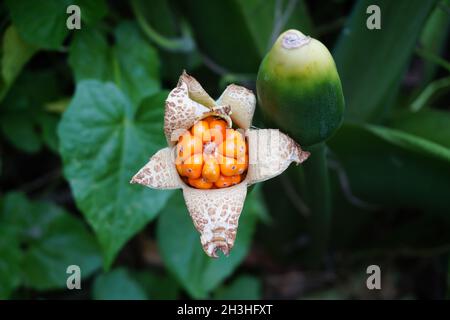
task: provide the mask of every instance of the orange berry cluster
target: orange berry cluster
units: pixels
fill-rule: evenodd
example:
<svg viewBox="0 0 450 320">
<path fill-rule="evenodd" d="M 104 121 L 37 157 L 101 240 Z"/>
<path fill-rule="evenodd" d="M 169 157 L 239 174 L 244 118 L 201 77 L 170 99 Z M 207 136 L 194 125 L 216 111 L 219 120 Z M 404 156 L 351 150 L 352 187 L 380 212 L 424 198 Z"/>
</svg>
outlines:
<svg viewBox="0 0 450 320">
<path fill-rule="evenodd" d="M 227 123 L 222 119 L 215 117 L 209 117 L 199 121 L 189 130 L 179 137 L 176 149 L 176 167 L 178 172 L 185 182 L 191 186 L 200 189 L 224 188 L 240 183 L 245 176 L 248 166 L 248 150 L 245 138 L 239 131 L 227 128 Z"/>
</svg>

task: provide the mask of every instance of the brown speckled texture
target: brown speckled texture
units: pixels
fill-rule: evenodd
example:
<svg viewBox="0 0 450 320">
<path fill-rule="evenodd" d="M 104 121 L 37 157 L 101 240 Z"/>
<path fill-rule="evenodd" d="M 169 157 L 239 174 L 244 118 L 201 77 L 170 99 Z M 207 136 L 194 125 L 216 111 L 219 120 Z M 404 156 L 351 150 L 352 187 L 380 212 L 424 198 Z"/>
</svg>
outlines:
<svg viewBox="0 0 450 320">
<path fill-rule="evenodd" d="M 136 175 L 132 178 L 130 182 L 145 185 L 145 186 L 157 189 L 175 189 L 180 188 L 182 182 L 176 170 L 173 160 L 173 148 L 166 147 L 157 152 L 144 167 L 140 169 Z"/>
<path fill-rule="evenodd" d="M 247 183 L 242 183 L 232 187 L 221 189 L 201 190 L 192 188 L 188 186 L 183 186 L 183 194 L 190 214 L 196 228 L 200 233 L 200 239 L 204 250 L 210 257 L 217 257 L 216 251 L 220 250 L 227 256 L 234 245 L 238 226 L 239 219 L 244 203 L 247 191 Z"/>
<path fill-rule="evenodd" d="M 251 91 L 239 86 L 233 85 L 228 86 L 218 101 L 214 102 L 195 79 L 184 72 L 180 78 L 177 87 L 170 92 L 165 104 L 164 131 L 169 147 L 158 151 L 142 169 L 132 178 L 131 183 L 138 183 L 155 189 L 171 189 L 182 188 L 185 201 L 195 227 L 200 233 L 200 238 L 203 249 L 210 257 L 217 257 L 217 250 L 221 250 L 226 256 L 230 253 L 236 238 L 239 219 L 245 200 L 248 185 L 269 179 L 283 172 L 291 162 L 301 163 L 308 158 L 309 153 L 302 150 L 298 144 L 287 136 L 274 129 L 247 130 L 246 134 L 249 148 L 249 166 L 246 179 L 239 184 L 228 188 L 203 190 L 192 188 L 184 183 L 179 176 L 175 166 L 173 149 L 179 135 L 190 128 L 199 120 L 211 115 L 218 116 L 226 120 L 230 128 L 233 120 L 240 128 L 247 129 L 251 126 L 252 119 L 255 109 L 256 99 Z"/>
<path fill-rule="evenodd" d="M 178 82 L 178 86 L 180 86 L 182 82 L 186 83 L 188 90 L 189 94 L 189 98 L 209 108 L 213 108 L 215 105 L 215 101 L 212 99 L 195 78 L 187 74 L 185 70 L 180 77 Z"/>
<path fill-rule="evenodd" d="M 188 87 L 184 82 L 180 81 L 179 85 L 169 93 L 169 95 L 165 103 L 164 132 L 169 145 L 172 145 L 176 143 L 176 139 L 172 135 L 175 130 L 183 129 L 187 130 L 191 128 L 199 118 L 201 118 L 204 113 L 210 112 L 210 109 L 190 99 L 188 95 Z"/>
<path fill-rule="evenodd" d="M 239 128 L 246 129 L 250 128 L 256 105 L 256 100 L 255 96 L 252 91 L 247 89 L 244 87 L 232 84 L 230 84 L 222 94 L 218 100 L 217 103 L 221 105 L 229 105 L 231 108 L 231 117 L 233 121 Z"/>
<path fill-rule="evenodd" d="M 263 129 L 253 130 L 251 129 L 247 131 L 247 136 L 249 148 L 249 164 L 248 173 L 249 183 L 252 184 L 270 179 L 282 173 L 293 162 L 299 164 L 306 160 L 309 156 L 309 152 L 302 150 L 300 146 L 292 139 L 285 134 L 276 129 Z"/>
</svg>

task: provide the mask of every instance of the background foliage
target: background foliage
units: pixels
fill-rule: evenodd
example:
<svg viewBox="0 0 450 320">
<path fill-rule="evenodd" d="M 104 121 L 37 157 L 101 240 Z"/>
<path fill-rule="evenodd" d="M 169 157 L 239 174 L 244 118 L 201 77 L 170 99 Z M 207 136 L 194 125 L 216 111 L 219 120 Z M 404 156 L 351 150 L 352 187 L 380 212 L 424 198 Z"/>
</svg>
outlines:
<svg viewBox="0 0 450 320">
<path fill-rule="evenodd" d="M 123 1 L 9 0 L 0 3 L 0 147 L 1 192 L 0 203 L 0 298 L 116 299 L 235 298 L 443 298 L 447 296 L 448 261 L 450 246 L 450 69 L 448 45 L 450 5 L 449 0 L 362 0 L 358 1 L 258 0 Z M 344 125 L 328 142 L 327 154 L 333 194 L 331 234 L 313 234 L 317 237 L 329 238 L 328 250 L 318 258 L 312 250 L 311 212 L 303 200 L 308 186 L 304 185 L 302 167 L 291 167 L 282 175 L 255 188 L 247 197 L 234 250 L 228 258 L 210 259 L 204 253 L 179 191 L 156 191 L 127 183 L 131 177 L 147 160 L 149 156 L 165 145 L 162 128 L 164 99 L 184 68 L 196 77 L 216 98 L 229 82 L 255 89 L 256 74 L 260 61 L 279 33 L 293 27 L 323 41 L 333 53 L 343 84 L 347 107 Z M 382 266 L 382 292 L 369 292 L 365 287 L 366 269 L 371 263 Z M 66 266 L 77 263 L 82 269 L 82 290 L 66 290 Z M 66 27 L 66 7 L 72 3 L 81 6 L 82 30 L 69 31 Z M 366 29 L 367 8 L 371 3 L 381 6 L 382 30 Z M 270 119 L 264 119 L 257 109 L 255 126 L 270 127 Z"/>
</svg>

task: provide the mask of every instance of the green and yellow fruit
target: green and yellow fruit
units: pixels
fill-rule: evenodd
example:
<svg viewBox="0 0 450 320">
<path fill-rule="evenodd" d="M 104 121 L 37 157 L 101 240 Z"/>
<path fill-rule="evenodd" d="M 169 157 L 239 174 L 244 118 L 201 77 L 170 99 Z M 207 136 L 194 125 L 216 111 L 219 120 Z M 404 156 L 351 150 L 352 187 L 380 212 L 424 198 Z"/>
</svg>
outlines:
<svg viewBox="0 0 450 320">
<path fill-rule="evenodd" d="M 296 30 L 289 30 L 281 34 L 260 65 L 257 78 L 257 91 L 259 103 L 268 117 L 281 127 L 288 130 L 302 145 L 309 146 L 325 141 L 338 129 L 342 121 L 344 112 L 344 100 L 341 83 L 333 58 L 327 48 L 319 41 L 303 34 Z"/>
</svg>

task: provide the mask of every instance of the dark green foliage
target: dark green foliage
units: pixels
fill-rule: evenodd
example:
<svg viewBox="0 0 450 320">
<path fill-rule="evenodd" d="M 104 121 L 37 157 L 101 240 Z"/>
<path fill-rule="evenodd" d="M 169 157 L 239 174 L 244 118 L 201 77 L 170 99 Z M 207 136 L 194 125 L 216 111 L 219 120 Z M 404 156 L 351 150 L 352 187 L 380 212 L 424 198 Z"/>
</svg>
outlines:
<svg viewBox="0 0 450 320">
<path fill-rule="evenodd" d="M 390 99 L 397 94 L 404 73 L 412 54 L 417 41 L 430 13 L 437 1 L 405 0 L 394 1 L 384 0 L 375 1 L 365 0 L 358 2 L 354 8 L 351 17 L 345 25 L 334 51 L 334 55 L 343 86 L 347 105 L 347 120 L 365 121 L 378 120 L 394 101 Z M 366 20 L 368 16 L 366 12 L 367 7 L 374 4 L 379 6 L 382 14 L 381 30 L 369 30 L 366 26 Z"/>
<path fill-rule="evenodd" d="M 431 284 L 447 267 L 450 239 L 450 131 L 448 69 L 449 0 L 300 1 L 254 0 L 192 1 L 8 0 L 0 5 L 0 205 L 0 299 L 172 299 L 181 298 L 246 299 L 277 298 L 402 298 L 446 297 Z M 341 129 L 323 132 L 324 138 L 335 132 L 314 156 L 327 160 L 331 202 L 319 202 L 325 198 L 320 182 L 311 180 L 305 166 L 291 166 L 283 175 L 255 187 L 247 196 L 234 247 L 229 257 L 208 258 L 201 248 L 199 233 L 195 230 L 180 191 L 158 191 L 129 183 L 131 177 L 156 151 L 166 146 L 163 130 L 163 102 L 184 68 L 199 80 L 216 99 L 229 81 L 255 90 L 257 68 L 279 34 L 292 27 L 321 40 L 334 55 L 347 107 Z M 277 127 L 285 133 L 316 126 L 322 117 L 296 125 L 309 114 L 295 114 L 294 107 L 282 116 L 262 117 L 258 106 L 256 127 Z M 326 93 L 329 83 L 317 88 L 319 99 L 307 91 L 293 92 L 289 81 L 282 86 L 294 98 L 281 101 L 284 106 L 303 96 L 305 103 L 325 108 L 331 99 Z M 383 285 L 392 289 L 370 294 L 365 286 L 365 268 L 372 263 L 382 265 Z M 66 29 L 66 7 L 72 3 L 81 7 L 81 30 Z M 382 30 L 366 29 L 367 5 L 376 4 L 381 8 Z M 81 269 L 81 290 L 67 290 L 67 266 L 78 265 Z M 298 137 L 299 144 L 313 144 L 316 137 Z M 321 205 L 330 207 L 328 216 L 317 214 Z M 312 260 L 326 261 L 326 265 L 315 265 Z M 311 198 L 319 206 L 308 206 Z M 332 120 L 340 125 L 341 117 Z"/>
<path fill-rule="evenodd" d="M 30 202 L 22 193 L 10 193 L 2 197 L 0 216 L 1 233 L 0 250 L 2 258 L 0 265 L 0 280 L 2 284 L 0 292 L 0 298 L 8 297 L 11 291 L 20 285 L 24 285 L 39 290 L 45 290 L 65 287 L 67 275 L 66 270 L 68 266 L 76 263 L 83 271 L 82 276 L 86 278 L 101 267 L 101 258 L 98 246 L 93 236 L 88 231 L 87 227 L 78 219 L 73 217 L 57 206 L 46 202 Z"/>
</svg>

